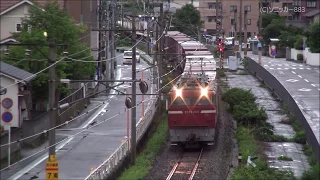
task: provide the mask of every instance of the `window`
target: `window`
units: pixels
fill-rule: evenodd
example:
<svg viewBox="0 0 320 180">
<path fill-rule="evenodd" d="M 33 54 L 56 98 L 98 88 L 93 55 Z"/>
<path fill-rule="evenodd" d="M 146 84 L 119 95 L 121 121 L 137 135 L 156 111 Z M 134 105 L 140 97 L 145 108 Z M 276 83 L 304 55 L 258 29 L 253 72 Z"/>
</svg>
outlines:
<svg viewBox="0 0 320 180">
<path fill-rule="evenodd" d="M 316 7 L 316 1 L 307 1 L 307 5 L 305 6 L 310 7 Z"/>
<path fill-rule="evenodd" d="M 16 27 L 16 32 L 21 32 L 22 28 L 21 24 L 19 23 L 17 23 L 15 29 Z"/>
<path fill-rule="evenodd" d="M 234 12 L 237 8 L 237 6 L 236 5 L 232 5 L 231 7 L 230 5 L 230 12 Z"/>
<path fill-rule="evenodd" d="M 301 6 L 301 1 L 299 0 L 294 0 L 293 2 L 293 6 Z"/>
<path fill-rule="evenodd" d="M 235 25 L 235 20 L 233 19 L 231 19 L 231 25 Z"/>
<path fill-rule="evenodd" d="M 208 22 L 214 22 L 216 18 L 216 16 L 208 16 Z"/>
<path fill-rule="evenodd" d="M 274 0 L 274 2 L 279 2 L 279 0 Z"/>
<path fill-rule="evenodd" d="M 247 25 L 251 25 L 251 19 L 247 19 Z"/>
<path fill-rule="evenodd" d="M 251 5 L 248 5 L 243 8 L 246 10 L 248 11 L 246 12 L 251 12 Z"/>
<path fill-rule="evenodd" d="M 208 3 L 208 8 L 211 9 L 216 9 L 217 4 L 215 3 Z"/>
</svg>

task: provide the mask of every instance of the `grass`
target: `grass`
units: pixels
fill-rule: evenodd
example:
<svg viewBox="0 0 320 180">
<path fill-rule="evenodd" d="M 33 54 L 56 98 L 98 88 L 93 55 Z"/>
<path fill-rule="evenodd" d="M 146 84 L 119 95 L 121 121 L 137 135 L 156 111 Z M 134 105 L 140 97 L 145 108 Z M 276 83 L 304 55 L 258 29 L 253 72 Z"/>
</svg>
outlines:
<svg viewBox="0 0 320 180">
<path fill-rule="evenodd" d="M 292 161 L 294 160 L 290 157 L 286 156 L 279 156 L 277 159 L 281 161 Z"/>
<path fill-rule="evenodd" d="M 241 152 L 243 161 L 243 164 L 245 164 L 248 157 L 249 156 L 253 156 L 257 155 L 257 151 L 258 147 L 253 135 L 251 132 L 252 132 L 252 130 L 248 128 L 242 127 L 244 126 L 239 126 L 237 129 L 236 136 L 237 141 L 238 139 L 239 147 L 239 151 Z"/>
<path fill-rule="evenodd" d="M 144 178 L 152 167 L 152 165 L 161 147 L 166 141 L 167 133 L 168 133 L 167 116 L 164 112 L 162 115 L 157 117 L 162 119 L 160 123 L 157 128 L 157 130 L 147 142 L 146 146 L 145 147 L 142 151 L 137 157 L 135 165 L 132 166 L 125 170 L 118 179 L 119 180 L 138 180 Z"/>
<path fill-rule="evenodd" d="M 268 88 L 268 87 L 265 83 L 261 83 L 259 86 L 259 87 L 264 88 Z"/>
</svg>

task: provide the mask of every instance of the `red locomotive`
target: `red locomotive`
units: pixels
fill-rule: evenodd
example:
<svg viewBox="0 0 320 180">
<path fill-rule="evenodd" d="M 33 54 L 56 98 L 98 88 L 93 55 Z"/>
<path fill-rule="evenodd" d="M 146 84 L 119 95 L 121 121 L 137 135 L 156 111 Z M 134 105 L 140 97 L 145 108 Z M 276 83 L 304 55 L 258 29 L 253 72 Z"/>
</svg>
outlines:
<svg viewBox="0 0 320 180">
<path fill-rule="evenodd" d="M 211 79 L 203 72 L 199 74 L 193 73 L 193 74 L 188 72 L 181 76 L 175 87 L 169 92 L 169 96 L 167 100 L 168 120 L 169 129 L 171 144 L 173 145 L 202 144 L 212 145 L 214 141 L 216 124 L 217 124 L 217 119 L 215 85 L 216 87 L 215 81 Z"/>
</svg>

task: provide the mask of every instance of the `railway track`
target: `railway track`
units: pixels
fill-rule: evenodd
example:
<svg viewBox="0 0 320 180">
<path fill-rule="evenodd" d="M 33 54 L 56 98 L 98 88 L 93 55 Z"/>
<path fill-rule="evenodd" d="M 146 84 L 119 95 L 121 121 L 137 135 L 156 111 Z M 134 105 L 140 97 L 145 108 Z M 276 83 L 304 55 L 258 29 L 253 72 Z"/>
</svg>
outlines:
<svg viewBox="0 0 320 180">
<path fill-rule="evenodd" d="M 167 177 L 166 180 L 175 180 L 177 179 L 182 180 L 189 179 L 187 180 L 192 180 L 198 168 L 199 164 L 199 162 L 201 159 L 203 151 L 203 147 L 200 152 L 182 152 L 179 156 L 178 160 L 173 167 L 171 171 Z"/>
</svg>

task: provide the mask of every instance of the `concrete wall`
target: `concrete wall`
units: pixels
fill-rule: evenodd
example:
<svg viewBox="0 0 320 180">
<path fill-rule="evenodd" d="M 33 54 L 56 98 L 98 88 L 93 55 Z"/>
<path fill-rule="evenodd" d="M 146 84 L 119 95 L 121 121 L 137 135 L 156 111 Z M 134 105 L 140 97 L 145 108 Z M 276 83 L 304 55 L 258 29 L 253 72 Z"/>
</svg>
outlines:
<svg viewBox="0 0 320 180">
<path fill-rule="evenodd" d="M 309 49 L 310 48 L 306 48 L 306 50 L 297 50 L 293 48 L 291 48 L 290 51 L 290 60 L 297 60 L 297 55 L 299 54 L 303 54 L 305 58 L 306 62 L 306 64 L 313 66 L 320 66 L 320 53 L 311 53 Z"/>
</svg>

